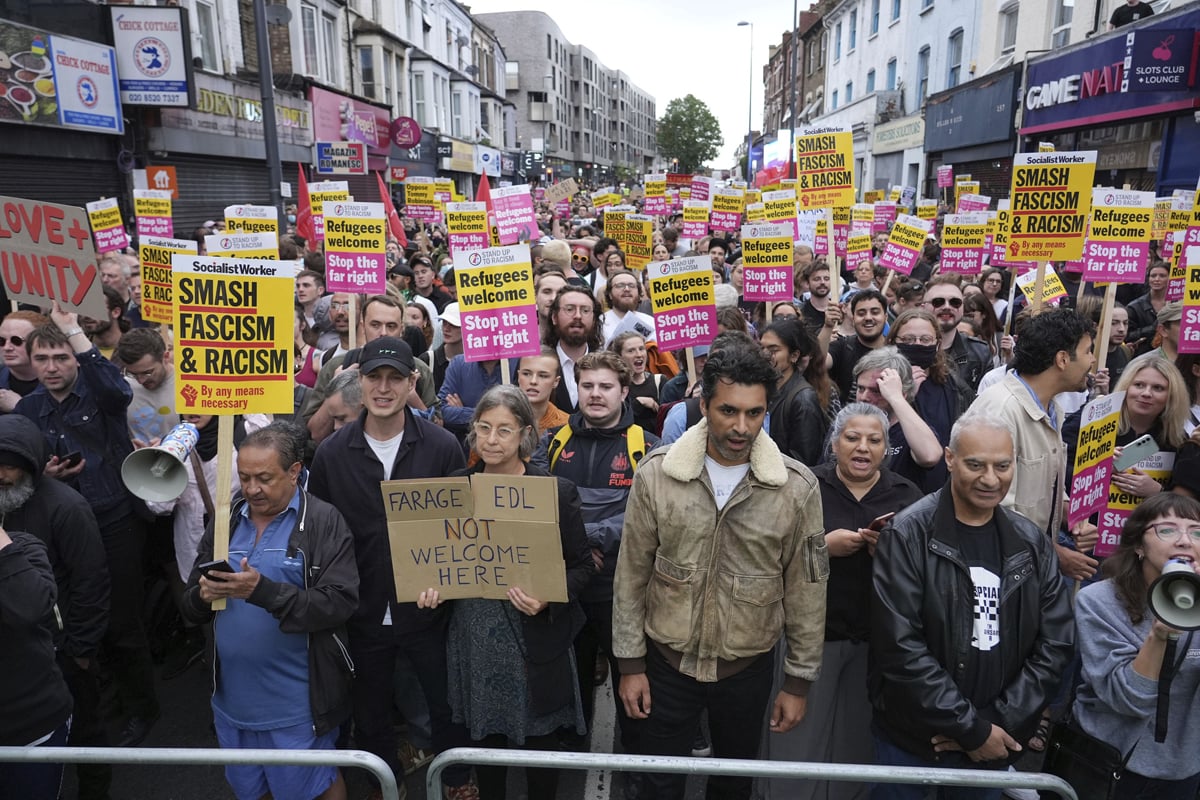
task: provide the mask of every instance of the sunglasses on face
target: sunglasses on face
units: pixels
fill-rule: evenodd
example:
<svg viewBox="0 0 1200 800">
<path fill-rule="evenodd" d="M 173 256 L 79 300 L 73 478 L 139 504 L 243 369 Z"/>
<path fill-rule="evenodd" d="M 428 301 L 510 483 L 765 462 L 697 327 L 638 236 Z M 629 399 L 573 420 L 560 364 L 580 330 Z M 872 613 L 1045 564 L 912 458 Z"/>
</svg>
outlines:
<svg viewBox="0 0 1200 800">
<path fill-rule="evenodd" d="M 15 336 L 8 337 L 0 336 L 0 347 L 6 346 L 10 340 L 14 347 L 20 347 L 24 345 L 25 339 L 19 336 L 13 335 Z"/>
<path fill-rule="evenodd" d="M 954 297 L 947 298 L 939 297 L 925 300 L 926 304 L 936 309 L 940 308 L 948 303 L 953 308 L 957 309 L 962 307 L 963 303 L 962 298 Z"/>
<path fill-rule="evenodd" d="M 573 255 L 572 260 L 577 263 L 587 263 L 589 260 L 588 256 L 584 255 Z"/>
</svg>

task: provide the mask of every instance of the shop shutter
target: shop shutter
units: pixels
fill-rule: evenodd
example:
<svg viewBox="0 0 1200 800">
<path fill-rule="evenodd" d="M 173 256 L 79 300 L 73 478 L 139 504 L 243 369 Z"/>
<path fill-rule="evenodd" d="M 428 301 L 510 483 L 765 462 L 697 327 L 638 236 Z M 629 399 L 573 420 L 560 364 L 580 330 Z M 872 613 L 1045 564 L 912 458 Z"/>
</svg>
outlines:
<svg viewBox="0 0 1200 800">
<path fill-rule="evenodd" d="M 65 205 L 84 207 L 86 203 L 107 197 L 121 198 L 122 214 L 132 228 L 132 201 L 125 199 L 126 179 L 113 161 L 99 161 L 44 158 L 32 156 L 0 156 L 0 175 L 4 175 L 4 194 Z"/>
</svg>

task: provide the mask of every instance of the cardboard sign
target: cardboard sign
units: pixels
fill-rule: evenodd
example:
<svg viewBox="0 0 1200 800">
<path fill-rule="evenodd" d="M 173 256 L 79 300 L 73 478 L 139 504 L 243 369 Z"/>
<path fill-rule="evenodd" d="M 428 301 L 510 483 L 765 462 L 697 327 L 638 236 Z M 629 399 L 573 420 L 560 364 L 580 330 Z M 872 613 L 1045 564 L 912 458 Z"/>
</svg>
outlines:
<svg viewBox="0 0 1200 800">
<path fill-rule="evenodd" d="M 350 200 L 348 181 L 322 181 L 309 184 L 309 193 L 310 207 L 314 225 L 314 238 L 318 243 L 324 240 L 324 221 L 323 210 L 325 202 L 346 202 Z"/>
<path fill-rule="evenodd" d="M 422 591 L 434 587 L 444 599 L 480 598 L 506 600 L 509 588 L 518 587 L 537 600 L 560 603 L 568 601 L 559 520 L 557 479 L 549 477 L 513 476 L 478 473 L 468 477 L 381 482 L 380 487 L 386 517 L 397 601 L 415 601 Z"/>
<path fill-rule="evenodd" d="M 449 250 L 452 256 L 460 251 L 486 249 L 490 242 L 486 203 L 482 202 L 447 203 L 446 212 Z"/>
<path fill-rule="evenodd" d="M 982 270 L 986 237 L 987 217 L 982 211 L 969 214 L 954 214 L 945 216 L 941 242 L 942 249 L 940 267 L 940 272 L 966 275 L 979 275 Z"/>
<path fill-rule="evenodd" d="M 493 189 L 491 195 L 500 245 L 513 245 L 519 242 L 528 242 L 539 233 L 530 187 L 524 184 Z"/>
<path fill-rule="evenodd" d="M 67 310 L 97 319 L 106 319 L 107 311 L 88 219 L 83 209 L 8 196 L 0 196 L 0 273 L 10 301 L 49 307 L 55 299 Z"/>
<path fill-rule="evenodd" d="M 476 250 L 463 250 L 454 254 L 454 265 L 461 319 L 465 359 L 470 362 L 504 358 L 517 358 L 537 355 L 540 351 L 539 330 L 529 245 L 522 244 L 510 246 Z"/>
<path fill-rule="evenodd" d="M 769 223 L 742 226 L 741 231 L 743 266 L 743 298 L 748 301 L 784 301 L 792 299 L 795 292 L 793 284 L 794 266 L 794 241 L 792 231 L 785 225 Z"/>
<path fill-rule="evenodd" d="M 657 216 L 669 214 L 666 174 L 651 174 L 644 177 L 644 195 L 642 209 L 645 214 Z"/>
<path fill-rule="evenodd" d="M 1083 279 L 1096 282 L 1139 283 L 1144 281 L 1149 255 L 1149 247 L 1155 198 L 1153 193 L 1104 189 L 1093 189 L 1091 221 L 1084 251 Z"/>
<path fill-rule="evenodd" d="M 653 244 L 653 219 L 647 215 L 635 215 L 628 215 L 624 221 L 625 230 L 624 237 L 624 246 L 626 265 L 630 269 L 643 270 L 652 258 Z"/>
<path fill-rule="evenodd" d="M 198 244 L 194 241 L 160 237 L 139 238 L 139 259 L 141 267 L 141 312 L 144 320 L 157 323 L 172 324 L 174 320 L 172 302 L 173 291 L 172 258 L 177 254 L 197 255 Z"/>
<path fill-rule="evenodd" d="M 387 263 L 385 253 L 387 234 L 386 213 L 382 203 L 348 203 L 337 202 L 325 204 L 325 283 L 327 291 L 360 294 L 383 294 L 386 290 Z"/>
<path fill-rule="evenodd" d="M 274 233 L 258 233 L 254 234 L 213 234 L 205 237 L 205 247 L 207 255 L 211 257 L 272 260 L 278 258 L 278 239 Z"/>
<path fill-rule="evenodd" d="M 714 281 L 711 258 L 705 256 L 694 256 L 659 262 L 650 262 L 647 266 L 658 347 L 666 352 L 693 346 L 710 344 L 717 333 Z"/>
<path fill-rule="evenodd" d="M 937 168 L 937 184 L 938 188 L 949 188 L 953 186 L 953 165 L 942 165 Z"/>
<path fill-rule="evenodd" d="M 405 182 L 405 214 L 412 219 L 424 222 L 436 222 L 439 213 L 438 202 L 435 196 L 435 187 L 432 178 L 421 176 L 410 176 Z M 314 209 L 314 215 L 318 212 Z"/>
<path fill-rule="evenodd" d="M 1099 539 L 1093 552 L 1096 557 L 1106 557 L 1115 553 L 1119 544 L 1123 527 L 1130 513 L 1142 502 L 1144 498 L 1123 492 L 1110 485 L 1106 506 L 1099 518 Z M 1152 477 L 1166 488 L 1172 475 L 1175 462 L 1175 453 L 1159 451 L 1135 465 L 1135 468 Z"/>
<path fill-rule="evenodd" d="M 277 237 L 279 233 L 278 218 L 278 211 L 274 206 L 248 205 L 230 205 L 224 209 L 226 233 L 274 233 Z"/>
<path fill-rule="evenodd" d="M 698 240 L 708 235 L 709 205 L 707 201 L 688 200 L 683 203 L 683 222 L 681 234 L 681 238 L 692 240 Z"/>
<path fill-rule="evenodd" d="M 795 160 L 798 178 L 796 189 L 800 209 L 808 209 L 851 205 L 855 200 L 853 138 L 852 131 L 843 127 L 821 126 L 802 130 L 797 137 L 795 144 Z"/>
<path fill-rule="evenodd" d="M 1106 508 L 1108 500 L 1120 415 L 1126 392 L 1122 391 L 1104 396 L 1087 404 L 1082 412 L 1070 493 L 1067 522 L 1069 528 Z"/>
<path fill-rule="evenodd" d="M 1007 256 L 1012 259 L 1040 261 L 1067 261 L 1079 259 L 1082 255 L 1087 221 L 1090 214 L 1091 194 L 1097 157 L 1097 151 L 1050 153 L 1019 153 L 1014 156 L 1013 179 L 1010 195 L 1011 224 Z"/>
<path fill-rule="evenodd" d="M 116 197 L 86 203 L 87 213 L 94 235 L 96 252 L 103 253 L 122 250 L 129 245 L 130 241 L 126 233 Z"/>
<path fill-rule="evenodd" d="M 205 414 L 290 413 L 294 410 L 293 379 L 294 280 L 291 263 L 257 259 L 202 257 L 176 254 L 172 258 L 174 312 L 176 409 L 181 413 Z"/>
<path fill-rule="evenodd" d="M 564 200 L 568 200 L 579 192 L 579 187 L 574 178 L 568 178 L 545 189 L 544 200 L 550 204 L 554 204 Z"/>
<path fill-rule="evenodd" d="M 1051 265 L 1046 264 L 1042 294 L 1042 302 L 1046 305 L 1056 305 L 1063 297 L 1067 296 L 1067 292 L 1061 279 Z M 1033 304 L 1036 288 L 1036 270 L 1030 270 L 1018 275 L 1016 279 L 1016 284 L 1029 301 Z"/>
<path fill-rule="evenodd" d="M 905 275 L 910 275 L 921 255 L 932 224 L 909 215 L 901 215 L 892 226 L 889 239 L 880 255 L 879 265 Z"/>
<path fill-rule="evenodd" d="M 134 189 L 135 226 L 139 239 L 144 236 L 172 237 L 173 233 L 171 191 Z"/>
<path fill-rule="evenodd" d="M 741 218 L 744 207 L 744 191 L 734 188 L 719 188 L 712 195 L 712 208 L 710 226 L 713 230 L 725 232 L 737 231 L 741 224 Z"/>
</svg>

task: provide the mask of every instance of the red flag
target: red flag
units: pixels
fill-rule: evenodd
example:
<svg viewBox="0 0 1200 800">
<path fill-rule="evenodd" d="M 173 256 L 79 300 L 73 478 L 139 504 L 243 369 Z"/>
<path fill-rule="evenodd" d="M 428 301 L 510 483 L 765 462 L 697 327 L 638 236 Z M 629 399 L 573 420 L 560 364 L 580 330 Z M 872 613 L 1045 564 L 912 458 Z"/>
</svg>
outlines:
<svg viewBox="0 0 1200 800">
<path fill-rule="evenodd" d="M 296 221 L 295 225 L 296 233 L 302 237 L 310 247 L 315 245 L 315 228 L 311 210 L 308 185 L 302 166 L 298 166 L 298 199 Z"/>
<path fill-rule="evenodd" d="M 409 243 L 404 228 L 393 203 L 390 193 L 385 185 L 380 172 L 376 172 L 378 187 L 387 217 L 390 232 L 402 248 L 407 248 Z"/>
</svg>

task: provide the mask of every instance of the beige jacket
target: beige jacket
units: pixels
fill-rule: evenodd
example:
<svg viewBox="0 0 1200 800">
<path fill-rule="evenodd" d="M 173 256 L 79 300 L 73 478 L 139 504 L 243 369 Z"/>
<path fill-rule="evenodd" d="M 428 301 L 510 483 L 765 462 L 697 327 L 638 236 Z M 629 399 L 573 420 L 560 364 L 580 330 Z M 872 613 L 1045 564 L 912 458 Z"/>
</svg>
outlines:
<svg viewBox="0 0 1200 800">
<path fill-rule="evenodd" d="M 703 420 L 669 447 L 652 451 L 639 466 L 628 503 L 614 583 L 613 651 L 626 675 L 645 671 L 646 636 L 666 649 L 681 672 L 705 683 L 736 671 L 737 662 L 770 651 L 782 635 L 786 637 L 785 690 L 802 695 L 819 674 L 824 634 L 828 555 L 824 539 L 821 495 L 815 478 L 804 465 L 783 455 L 769 436 L 760 433 L 752 446 L 750 468 L 721 511 L 717 509 L 705 462 L 708 423 Z"/>
<path fill-rule="evenodd" d="M 1058 531 L 1062 518 L 1062 501 L 1066 491 L 1066 448 L 1061 439 L 1061 427 L 1064 417 L 1061 407 L 1054 403 L 1057 426 L 1052 425 L 1048 414 L 1033 397 L 1025 384 L 1011 370 L 1001 381 L 985 390 L 972 404 L 970 411 L 982 410 L 1005 419 L 1012 425 L 1016 433 L 1015 449 L 1016 461 L 1014 477 L 1009 491 L 1001 504 L 1031 519 L 1044 533 L 1048 530 L 1054 535 Z"/>
</svg>

